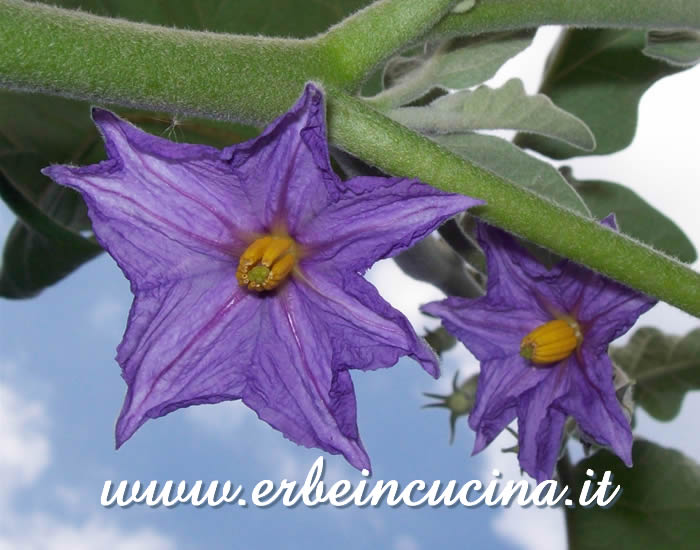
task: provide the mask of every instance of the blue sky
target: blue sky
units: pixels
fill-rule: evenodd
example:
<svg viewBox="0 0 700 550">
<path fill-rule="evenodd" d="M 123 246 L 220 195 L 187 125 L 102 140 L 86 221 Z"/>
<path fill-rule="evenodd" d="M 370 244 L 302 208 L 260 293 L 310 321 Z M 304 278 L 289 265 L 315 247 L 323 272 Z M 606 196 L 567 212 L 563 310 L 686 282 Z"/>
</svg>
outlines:
<svg viewBox="0 0 700 550">
<path fill-rule="evenodd" d="M 122 550 L 168 550 L 196 548 L 384 549 L 412 550 L 468 544 L 474 548 L 559 550 L 565 546 L 563 518 L 558 510 L 476 508 L 472 509 L 344 508 L 288 509 L 278 504 L 266 509 L 246 507 L 151 509 L 144 506 L 103 509 L 98 502 L 104 480 L 230 480 L 249 489 L 261 479 L 302 479 L 320 452 L 296 447 L 238 403 L 194 407 L 145 424 L 119 452 L 114 450 L 114 424 L 126 390 L 113 355 L 123 332 L 131 299 L 128 284 L 110 257 L 103 255 L 34 300 L 0 303 L 0 549 L 77 550 L 99 548 Z M 447 414 L 440 410 L 421 410 L 423 391 L 444 392 L 456 368 L 474 373 L 477 364 L 461 346 L 447 356 L 441 380 L 435 382 L 412 361 L 404 360 L 390 370 L 354 374 L 360 431 L 373 463 L 373 479 L 490 481 L 493 467 L 502 470 L 505 479 L 517 479 L 518 469 L 513 457 L 499 452 L 512 443 L 506 435 L 479 456 L 469 457 L 474 438 L 462 418 L 455 443 L 450 447 Z M 639 134 L 632 147 L 608 158 L 591 158 L 575 163 L 576 177 L 605 177 L 631 186 L 676 220 L 700 248 L 700 222 L 697 216 L 698 190 L 687 190 L 699 181 L 696 153 L 700 109 L 695 98 L 700 84 L 700 68 L 659 82 L 642 101 Z M 369 276 L 390 302 L 404 311 L 419 329 L 430 322 L 417 313 L 417 304 L 440 296 L 433 289 L 405 278 L 391 262 L 382 262 Z M 687 397 L 679 419 L 670 424 L 657 423 L 640 413 L 639 430 L 648 437 L 700 459 L 700 440 L 686 437 L 700 411 L 700 397 L 696 394 Z M 535 48 L 509 64 L 496 78 L 502 82 L 519 71 L 532 93 L 543 54 L 555 35 L 550 31 L 539 37 Z M 700 322 L 668 306 L 657 306 L 640 324 L 655 324 L 666 331 L 685 332 Z M 357 482 L 363 478 L 339 457 L 326 455 L 326 481 L 344 478 Z M 10 212 L 0 208 L 0 235 L 6 235 L 13 220 Z"/>
</svg>

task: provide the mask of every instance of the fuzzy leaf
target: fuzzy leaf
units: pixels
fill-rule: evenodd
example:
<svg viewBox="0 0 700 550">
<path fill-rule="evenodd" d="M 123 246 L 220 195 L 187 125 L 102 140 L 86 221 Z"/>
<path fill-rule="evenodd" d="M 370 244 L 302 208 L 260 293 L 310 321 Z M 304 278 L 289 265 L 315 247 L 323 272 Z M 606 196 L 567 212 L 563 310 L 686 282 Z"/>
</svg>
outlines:
<svg viewBox="0 0 700 550">
<path fill-rule="evenodd" d="M 585 216 L 591 216 L 587 206 L 574 189 L 554 167 L 526 153 L 511 143 L 498 137 L 471 133 L 451 135 L 434 136 L 435 141 L 471 162 L 515 184 L 528 189 L 562 206 L 575 211 Z"/>
<path fill-rule="evenodd" d="M 690 67 L 695 65 L 700 62 L 700 32 L 694 31 L 677 31 L 673 32 L 655 31 L 650 31 L 647 35 L 647 43 L 643 53 L 650 57 L 664 61 L 672 65 L 683 67 Z"/>
<path fill-rule="evenodd" d="M 589 151 L 595 149 L 595 140 L 590 130 L 581 120 L 554 105 L 547 97 L 541 94 L 530 96 L 526 94 L 522 81 L 513 78 L 500 88 L 494 89 L 487 86 L 482 86 L 473 91 L 464 90 L 438 98 L 426 107 L 406 107 L 392 110 L 388 115 L 404 125 L 424 133 L 451 134 L 474 130 L 511 129 L 523 132 L 541 134 Z"/>
<path fill-rule="evenodd" d="M 370 99 L 370 101 L 386 109 L 405 105 L 419 98 L 435 87 L 446 89 L 461 89 L 471 87 L 491 78 L 503 63 L 529 46 L 534 35 L 532 31 L 509 32 L 511 31 L 461 38 L 450 39 L 443 42 L 426 44 L 425 51 L 422 55 L 408 58 L 402 57 L 395 58 L 387 64 L 384 75 L 384 81 L 387 86 L 395 86 Z"/>
<path fill-rule="evenodd" d="M 610 508 L 578 506 L 567 510 L 567 518 L 570 548 L 577 550 L 625 550 L 654 549 L 696 550 L 700 537 L 700 465 L 676 450 L 668 449 L 644 440 L 636 440 L 633 449 L 633 466 L 630 470 L 615 456 L 604 450 L 579 463 L 573 471 L 572 498 L 577 498 L 584 482 L 590 478 L 586 476 L 586 469 L 593 469 L 599 481 L 607 470 L 613 473 L 613 486 L 621 486 L 621 495 Z"/>
<path fill-rule="evenodd" d="M 568 145 L 542 136 L 522 135 L 515 141 L 518 145 L 530 148 L 556 159 L 562 159 L 584 154 L 608 154 L 622 149 L 631 143 L 636 131 L 638 105 L 642 96 L 654 82 L 681 69 L 643 55 L 642 50 L 646 43 L 646 32 L 633 30 L 600 30 L 570 29 L 563 34 L 551 59 L 540 92 L 549 96 L 556 105 L 585 122 L 594 134 L 597 144 L 594 151 L 584 153 Z"/>
<path fill-rule="evenodd" d="M 428 330 L 423 337 L 438 356 L 442 356 L 443 353 L 450 350 L 455 346 L 457 341 L 455 337 L 446 330 L 443 326 L 440 326 L 434 330 Z"/>
<path fill-rule="evenodd" d="M 621 232 L 625 233 L 687 263 L 691 263 L 697 259 L 695 248 L 683 231 L 671 220 L 648 203 L 632 190 L 620 184 L 604 181 L 575 181 L 569 173 L 566 177 L 586 203 L 595 217 L 601 219 L 614 211 Z"/>
<path fill-rule="evenodd" d="M 43 194 L 37 195 L 32 200 L 20 192 L 10 179 L 33 165 L 37 170 L 46 165 L 42 158 L 28 154 L 0 156 L 0 196 L 20 218 L 9 233 L 4 248 L 0 273 L 0 296 L 8 298 L 27 298 L 64 277 L 83 263 L 99 254 L 102 250 L 97 243 L 80 235 L 77 228 L 85 227 L 86 221 L 83 204 L 76 195 L 64 192 L 56 186 L 45 185 Z M 41 210 L 56 214 L 66 225 L 57 222 Z"/>
<path fill-rule="evenodd" d="M 612 347 L 610 353 L 612 360 L 623 369 L 635 384 L 634 396 L 637 402 L 648 413 L 655 418 L 666 421 L 673 419 L 679 412 L 686 392 L 700 388 L 700 328 L 692 331 L 682 337 L 665 334 L 656 328 L 645 327 L 638 330 L 624 347 Z"/>
</svg>

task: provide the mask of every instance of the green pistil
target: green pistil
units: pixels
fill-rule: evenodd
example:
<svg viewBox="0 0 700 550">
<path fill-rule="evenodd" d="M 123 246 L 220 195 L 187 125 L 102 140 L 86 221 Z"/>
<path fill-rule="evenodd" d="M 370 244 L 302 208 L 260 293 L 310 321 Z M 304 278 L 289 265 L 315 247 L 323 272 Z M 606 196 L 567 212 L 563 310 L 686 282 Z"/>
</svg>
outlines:
<svg viewBox="0 0 700 550">
<path fill-rule="evenodd" d="M 248 277 L 250 281 L 256 283 L 261 284 L 265 282 L 270 272 L 269 268 L 262 265 L 259 265 L 252 268 L 248 273 Z"/>
<path fill-rule="evenodd" d="M 534 351 L 532 345 L 526 345 L 521 347 L 520 352 L 520 356 L 528 360 L 532 359 L 533 351 Z"/>
</svg>

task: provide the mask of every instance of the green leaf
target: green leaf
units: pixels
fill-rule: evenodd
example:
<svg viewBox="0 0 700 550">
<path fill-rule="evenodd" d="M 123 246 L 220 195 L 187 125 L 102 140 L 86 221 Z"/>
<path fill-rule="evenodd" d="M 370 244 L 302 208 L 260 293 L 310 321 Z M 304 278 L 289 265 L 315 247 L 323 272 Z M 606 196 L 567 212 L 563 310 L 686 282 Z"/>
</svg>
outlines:
<svg viewBox="0 0 700 550">
<path fill-rule="evenodd" d="M 487 34 L 474 37 L 450 39 L 443 42 L 426 44 L 424 54 L 413 57 L 398 57 L 388 63 L 384 75 L 384 82 L 392 87 L 368 100 L 378 107 L 388 109 L 405 105 L 419 98 L 435 87 L 446 89 L 460 89 L 472 87 L 492 77 L 503 63 L 529 46 L 534 35 L 533 31 L 519 31 Z"/>
<path fill-rule="evenodd" d="M 481 86 L 474 91 L 464 90 L 438 98 L 426 107 L 405 107 L 390 111 L 389 116 L 406 126 L 424 133 L 451 134 L 474 130 L 499 129 L 513 129 L 523 132 L 539 134 L 563 141 L 576 147 L 590 151 L 595 148 L 595 140 L 590 130 L 581 120 L 554 105 L 547 96 L 540 94 L 528 96 L 520 79 L 511 79 L 500 88 L 494 89 L 487 86 Z"/>
<path fill-rule="evenodd" d="M 568 508 L 566 515 L 571 550 L 629 550 L 651 549 L 696 550 L 700 539 L 700 465 L 677 451 L 665 448 L 644 440 L 636 440 L 633 449 L 633 468 L 627 469 L 619 458 L 604 450 L 579 463 L 573 471 L 572 498 L 577 498 L 585 481 L 591 479 L 585 474 L 588 469 L 594 470 L 598 482 L 607 470 L 613 473 L 613 488 L 619 485 L 622 489 L 619 497 L 611 507 L 603 508 L 599 506 Z M 591 492 L 597 487 L 594 482 Z"/>
<path fill-rule="evenodd" d="M 428 330 L 423 337 L 430 346 L 433 351 L 439 356 L 453 348 L 456 345 L 457 339 L 451 334 L 441 325 L 434 330 Z"/>
<path fill-rule="evenodd" d="M 471 133 L 454 135 L 434 136 L 435 141 L 471 162 L 517 185 L 528 189 L 562 206 L 575 211 L 585 216 L 591 216 L 588 207 L 573 188 L 553 166 L 526 153 L 511 143 L 498 137 Z"/>
<path fill-rule="evenodd" d="M 598 30 L 570 29 L 563 34 L 550 60 L 540 92 L 549 96 L 555 104 L 584 121 L 595 135 L 597 145 L 594 151 L 584 153 L 597 155 L 608 154 L 623 149 L 631 143 L 636 131 L 638 105 L 641 97 L 654 82 L 681 69 L 643 55 L 642 50 L 646 43 L 646 32 L 630 30 Z M 575 148 L 540 136 L 522 135 L 515 141 L 518 145 L 530 148 L 556 159 L 562 159 L 584 154 Z"/>
<path fill-rule="evenodd" d="M 650 57 L 664 61 L 672 65 L 683 67 L 690 67 L 700 62 L 700 32 L 694 31 L 650 31 L 647 35 L 647 43 L 643 51 L 644 54 Z"/>
<path fill-rule="evenodd" d="M 601 219 L 611 213 L 615 213 L 619 228 L 623 232 L 687 263 L 691 263 L 697 259 L 695 248 L 683 231 L 671 220 L 648 203 L 632 190 L 620 184 L 604 181 L 578 181 L 573 179 L 568 171 L 564 173 L 566 177 L 586 203 L 595 217 Z"/>
<path fill-rule="evenodd" d="M 0 156 L 0 195 L 20 219 L 11 230 L 5 245 L 0 273 L 0 296 L 11 298 L 26 298 L 34 295 L 47 286 L 67 275 L 84 262 L 98 255 L 102 250 L 96 242 L 85 238 L 56 222 L 16 188 L 11 181 L 12 174 L 20 173 L 33 164 L 36 170 L 45 165 L 44 161 L 34 155 L 20 154 Z M 46 185 L 44 194 L 34 197 L 49 212 L 58 212 L 61 218 L 72 213 L 71 219 L 65 218 L 69 226 L 81 227 L 85 225 L 83 202 L 53 185 Z"/>
<path fill-rule="evenodd" d="M 473 298 L 483 295 L 483 290 L 459 254 L 452 249 L 443 239 L 424 238 L 408 249 L 395 256 L 394 260 L 401 270 L 414 279 L 430 283 L 441 290 L 447 295 Z"/>
<path fill-rule="evenodd" d="M 700 328 L 692 331 L 682 337 L 665 334 L 656 328 L 644 327 L 635 332 L 625 347 L 611 347 L 610 356 L 615 363 L 623 369 L 635 384 L 634 396 L 637 402 L 648 414 L 657 419 L 667 421 L 673 419 L 679 412 L 686 392 L 700 388 Z"/>
<path fill-rule="evenodd" d="M 40 170 L 50 164 L 44 158 L 35 153 L 6 153 L 0 155 L 0 171 L 4 176 L 7 182 L 11 184 L 25 196 L 33 204 L 59 224 L 76 232 L 90 230 L 91 226 L 85 205 L 79 194 L 71 189 L 56 185 L 47 177 L 41 174 Z"/>
</svg>

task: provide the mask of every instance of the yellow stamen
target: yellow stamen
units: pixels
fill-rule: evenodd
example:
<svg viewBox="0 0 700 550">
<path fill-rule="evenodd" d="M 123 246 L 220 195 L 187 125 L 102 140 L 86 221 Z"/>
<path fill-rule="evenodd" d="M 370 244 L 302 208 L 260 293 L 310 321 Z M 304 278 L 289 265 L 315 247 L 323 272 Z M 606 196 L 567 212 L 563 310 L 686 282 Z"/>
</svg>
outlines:
<svg viewBox="0 0 700 550">
<path fill-rule="evenodd" d="M 273 289 L 279 286 L 293 270 L 297 259 L 297 246 L 292 238 L 279 236 L 265 236 L 254 241 L 244 252 L 240 258 L 236 276 L 239 284 L 253 290 L 260 292 Z"/>
<path fill-rule="evenodd" d="M 577 322 L 572 319 L 565 318 L 551 321 L 539 326 L 523 338 L 520 349 L 520 355 L 533 363 L 542 365 L 554 363 L 569 357 L 582 341 L 582 334 Z"/>
</svg>

